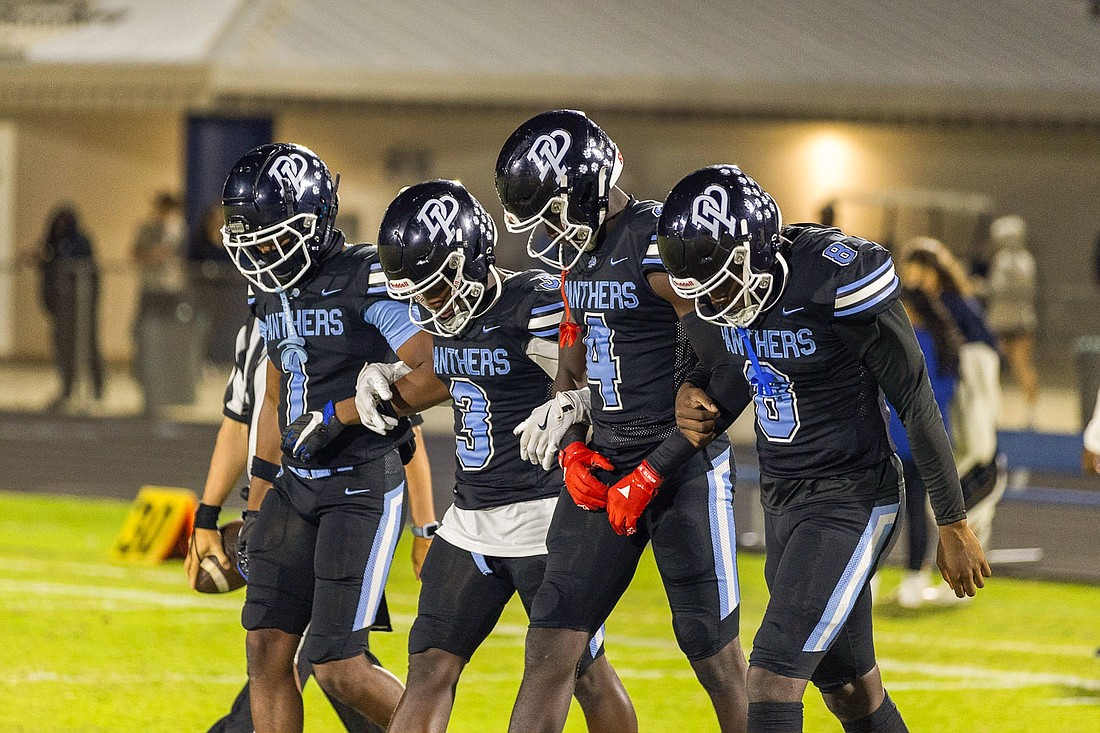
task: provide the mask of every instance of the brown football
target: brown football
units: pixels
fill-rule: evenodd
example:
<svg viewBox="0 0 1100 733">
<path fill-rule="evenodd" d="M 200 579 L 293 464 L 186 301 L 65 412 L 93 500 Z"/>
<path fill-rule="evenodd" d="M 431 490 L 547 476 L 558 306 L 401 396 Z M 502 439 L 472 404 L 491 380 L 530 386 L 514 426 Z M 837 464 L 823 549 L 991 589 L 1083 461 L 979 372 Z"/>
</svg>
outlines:
<svg viewBox="0 0 1100 733">
<path fill-rule="evenodd" d="M 243 524 L 242 520 L 233 520 L 219 528 L 222 538 L 223 548 L 230 564 L 229 570 L 224 570 L 213 556 L 208 556 L 202 559 L 197 575 L 195 587 L 197 591 L 204 593 L 224 593 L 243 587 L 246 581 L 241 575 L 237 568 L 237 541 L 240 530 Z"/>
</svg>

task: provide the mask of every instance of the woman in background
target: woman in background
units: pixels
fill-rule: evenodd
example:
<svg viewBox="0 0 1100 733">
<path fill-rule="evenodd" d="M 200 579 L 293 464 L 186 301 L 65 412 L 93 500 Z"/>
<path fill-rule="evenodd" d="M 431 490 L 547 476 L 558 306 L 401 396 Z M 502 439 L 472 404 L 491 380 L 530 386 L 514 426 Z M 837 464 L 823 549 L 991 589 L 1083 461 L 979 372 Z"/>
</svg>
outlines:
<svg viewBox="0 0 1100 733">
<path fill-rule="evenodd" d="M 923 291 L 947 311 L 962 337 L 955 394 L 945 418 L 949 418 L 949 433 L 968 513 L 968 522 L 984 547 L 991 547 L 992 523 L 997 504 L 1003 495 L 1007 481 L 1004 458 L 997 450 L 997 423 L 1001 404 L 1000 361 L 996 339 L 987 324 L 981 306 L 976 299 L 962 265 L 940 240 L 920 236 L 905 243 L 902 259 L 901 278 L 906 286 Z M 944 583 L 923 592 L 925 601 L 950 601 L 955 597 Z"/>
<path fill-rule="evenodd" d="M 937 404 L 944 419 L 945 427 L 950 436 L 949 406 L 954 396 L 959 372 L 959 348 L 963 338 L 950 316 L 939 302 L 924 291 L 906 287 L 902 289 L 901 300 L 912 323 L 916 337 L 928 367 L 928 374 Z M 927 492 L 913 457 L 905 430 L 895 410 L 891 407 L 889 431 L 903 466 L 905 482 L 905 505 L 908 542 L 907 571 L 896 592 L 897 603 L 904 608 L 915 608 L 923 603 L 925 590 L 931 587 L 931 561 L 929 539 L 929 518 L 926 506 Z"/>
</svg>

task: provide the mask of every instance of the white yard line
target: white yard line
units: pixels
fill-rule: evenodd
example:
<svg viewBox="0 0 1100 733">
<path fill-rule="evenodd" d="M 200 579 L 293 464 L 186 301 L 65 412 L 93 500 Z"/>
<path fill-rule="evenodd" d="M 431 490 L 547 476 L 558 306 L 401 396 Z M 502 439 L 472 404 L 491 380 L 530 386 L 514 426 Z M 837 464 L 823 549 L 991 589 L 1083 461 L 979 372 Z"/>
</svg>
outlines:
<svg viewBox="0 0 1100 733">
<path fill-rule="evenodd" d="M 173 593 L 93 585 L 84 585 L 38 581 L 29 581 L 0 578 L 0 606 L 17 605 L 32 605 L 39 598 L 46 596 L 82 599 L 89 603 L 123 602 L 154 607 L 221 609 L 239 609 L 243 598 L 240 594 L 231 595 Z M 30 594 L 30 598 L 12 598 L 13 593 Z M 75 604 L 67 604 L 67 608 L 75 608 Z"/>
<path fill-rule="evenodd" d="M 44 670 L 40 670 L 17 674 L 0 674 L 0 684 L 11 685 L 20 685 L 38 683 L 76 685 L 92 685 L 96 686 L 115 685 L 138 687 L 152 682 L 161 683 L 185 683 L 191 685 L 211 684 L 240 686 L 247 679 L 243 669 L 240 675 L 188 675 L 167 672 L 159 674 L 128 674 L 108 673 L 62 674 Z"/>
<path fill-rule="evenodd" d="M 900 674 L 918 675 L 936 678 L 954 678 L 965 680 L 971 684 L 995 683 L 1000 686 L 1012 687 L 1062 686 L 1091 691 L 1100 691 L 1100 679 L 1054 673 L 1014 671 L 1000 670 L 975 666 L 912 662 L 880 657 L 878 660 L 880 668 L 891 675 Z M 888 685 L 891 689 L 895 686 L 892 681 Z"/>
<path fill-rule="evenodd" d="M 1022 641 L 1015 641 L 961 637 L 947 637 L 941 636 L 937 638 L 937 643 L 945 648 L 964 649 L 974 649 L 984 651 L 999 651 L 1047 656 L 1093 657 L 1096 651 L 1095 645 L 1066 645 L 1046 644 Z M 909 644 L 927 648 L 929 643 L 928 637 L 924 635 L 875 631 L 875 643 Z"/>
</svg>

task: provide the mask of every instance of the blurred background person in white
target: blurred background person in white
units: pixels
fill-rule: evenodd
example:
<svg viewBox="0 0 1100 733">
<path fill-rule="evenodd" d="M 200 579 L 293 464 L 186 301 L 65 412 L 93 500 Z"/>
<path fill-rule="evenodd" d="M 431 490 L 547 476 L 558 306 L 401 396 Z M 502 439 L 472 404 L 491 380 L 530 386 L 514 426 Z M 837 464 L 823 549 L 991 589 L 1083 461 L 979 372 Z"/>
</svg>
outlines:
<svg viewBox="0 0 1100 733">
<path fill-rule="evenodd" d="M 1084 473 L 1091 475 L 1100 474 L 1100 391 L 1098 393 L 1093 416 L 1085 429 L 1083 437 L 1082 466 Z"/>
<path fill-rule="evenodd" d="M 1036 263 L 1026 246 L 1027 228 L 1023 219 L 1015 214 L 994 219 L 990 227 L 990 237 L 994 250 L 987 281 L 987 314 L 989 326 L 998 337 L 1002 352 L 1014 377 L 1023 393 L 1026 404 L 1025 422 L 1028 428 L 1033 428 L 1039 392 L 1038 374 L 1034 365 L 1034 344 L 1037 327 L 1036 300 Z"/>
</svg>

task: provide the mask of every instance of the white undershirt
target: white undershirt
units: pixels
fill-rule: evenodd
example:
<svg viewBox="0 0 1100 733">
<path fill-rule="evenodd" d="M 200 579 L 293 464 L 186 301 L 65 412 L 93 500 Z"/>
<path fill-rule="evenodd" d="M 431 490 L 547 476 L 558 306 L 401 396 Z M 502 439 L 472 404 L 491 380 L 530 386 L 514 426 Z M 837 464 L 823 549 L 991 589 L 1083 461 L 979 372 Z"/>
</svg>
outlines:
<svg viewBox="0 0 1100 733">
<path fill-rule="evenodd" d="M 447 511 L 436 534 L 449 543 L 464 550 L 497 557 L 525 557 L 547 553 L 546 544 L 546 534 L 557 503 L 557 497 L 549 497 L 486 509 L 464 510 L 452 505 Z"/>
</svg>

